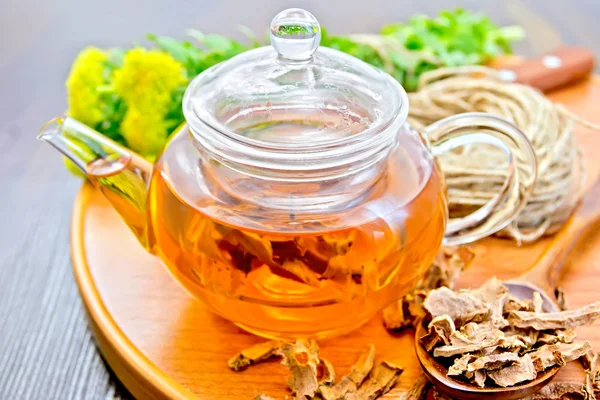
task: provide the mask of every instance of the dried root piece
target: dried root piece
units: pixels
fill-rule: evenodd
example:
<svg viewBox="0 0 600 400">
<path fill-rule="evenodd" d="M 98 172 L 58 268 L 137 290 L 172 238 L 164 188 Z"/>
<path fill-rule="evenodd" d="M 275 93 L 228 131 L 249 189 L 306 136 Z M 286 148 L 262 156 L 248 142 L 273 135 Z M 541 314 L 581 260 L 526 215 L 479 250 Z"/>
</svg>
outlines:
<svg viewBox="0 0 600 400">
<path fill-rule="evenodd" d="M 284 343 L 278 352 L 283 358 L 282 364 L 290 370 L 291 374 L 288 379 L 288 385 L 297 398 L 303 400 L 307 397 L 312 398 L 318 390 L 317 371 L 317 367 L 320 362 L 318 356 L 318 346 L 314 340 L 309 341 L 304 339 L 299 339 L 295 344 L 289 343 Z"/>
<path fill-rule="evenodd" d="M 506 340 L 502 347 L 508 349 L 514 349 L 518 348 L 524 351 L 531 350 L 536 343 L 539 343 L 540 332 L 530 329 L 524 329 L 514 328 L 510 326 L 502 329 Z"/>
<path fill-rule="evenodd" d="M 235 371 L 239 371 L 244 369 L 250 365 L 263 361 L 275 355 L 277 351 L 281 346 L 281 342 L 277 341 L 267 341 L 269 342 L 260 343 L 248 349 L 244 350 L 230 359 L 228 362 L 228 367 Z"/>
<path fill-rule="evenodd" d="M 536 393 L 521 399 L 524 400 L 566 400 L 583 399 L 584 395 L 581 384 L 574 383 L 554 382 L 545 386 Z"/>
<path fill-rule="evenodd" d="M 421 375 L 415 382 L 411 388 L 406 392 L 403 393 L 399 400 L 425 400 L 427 397 L 430 385 L 429 381 L 427 379 L 424 375 Z"/>
<path fill-rule="evenodd" d="M 514 353 L 506 352 L 504 353 L 499 353 L 481 357 L 470 363 L 467 367 L 467 371 L 472 372 L 479 370 L 497 370 L 509 365 L 519 362 L 519 356 Z"/>
<path fill-rule="evenodd" d="M 567 300 L 566 295 L 566 294 L 562 288 L 559 287 L 555 289 L 555 298 L 556 296 L 558 306 L 561 311 L 565 311 L 569 309 Z"/>
<path fill-rule="evenodd" d="M 524 357 L 519 358 L 508 367 L 489 372 L 488 375 L 498 386 L 505 387 L 513 386 L 517 384 L 535 379 L 537 375 L 534 365 L 530 356 L 527 353 Z"/>
<path fill-rule="evenodd" d="M 407 309 L 408 305 L 406 301 L 406 297 L 403 298 L 395 302 L 383 310 L 383 322 L 386 329 L 391 330 L 399 330 L 407 326 L 411 326 L 413 321 L 406 315 L 405 308 Z"/>
<path fill-rule="evenodd" d="M 444 316 L 435 317 L 430 323 L 428 327 L 428 334 L 421 338 L 420 341 L 424 348 L 429 352 L 436 346 L 441 343 L 446 345 L 450 345 L 450 336 L 455 333 L 456 329 L 453 321 L 448 315 L 442 315 Z"/>
<path fill-rule="evenodd" d="M 328 400 L 335 400 L 344 399 L 347 394 L 352 393 L 357 391 L 357 385 L 353 381 L 346 376 L 344 376 L 338 383 L 331 387 L 327 386 L 320 386 L 319 390 L 323 399 Z"/>
<path fill-rule="evenodd" d="M 385 308 L 383 312 L 383 316 L 384 326 L 389 330 L 399 330 L 405 327 L 414 326 L 417 320 L 419 320 L 426 315 L 426 311 L 423 309 L 422 304 L 427 294 L 423 291 L 416 291 L 407 295 L 402 299 Z"/>
<path fill-rule="evenodd" d="M 453 365 L 449 368 L 448 372 L 448 376 L 459 376 L 465 374 L 468 370 L 468 365 L 472 362 L 478 359 L 475 355 L 470 354 L 466 354 L 461 357 L 456 359 Z"/>
<path fill-rule="evenodd" d="M 456 281 L 460 275 L 460 273 L 470 265 L 474 259 L 475 253 L 467 246 L 459 247 L 446 247 L 439 253 L 435 263 L 431 267 L 427 273 L 422 279 L 417 288 L 423 290 L 432 290 L 443 286 L 453 288 Z"/>
<path fill-rule="evenodd" d="M 559 343 L 551 345 L 544 345 L 532 353 L 529 353 L 537 372 L 539 372 L 556 365 L 562 366 L 571 361 L 576 360 L 586 355 L 586 353 L 592 349 L 590 343 L 586 341 L 587 342 L 563 343 Z"/>
<path fill-rule="evenodd" d="M 432 391 L 432 396 L 434 400 L 455 400 L 438 391 L 434 388 Z"/>
<path fill-rule="evenodd" d="M 425 275 L 419 282 L 413 292 L 407 295 L 402 299 L 392 304 L 383 311 L 383 316 L 384 326 L 389 330 L 398 330 L 408 326 L 414 326 L 417 320 L 425 317 L 426 313 L 422 306 L 423 301 L 427 295 L 428 291 L 442 287 L 448 287 L 452 288 L 460 273 L 470 265 L 474 258 L 474 253 L 469 247 L 463 246 L 461 247 L 446 247 L 439 253 L 435 263 L 431 265 Z"/>
<path fill-rule="evenodd" d="M 495 323 L 503 319 L 503 306 L 508 294 L 508 290 L 502 283 L 502 282 L 494 277 L 482 285 L 479 289 L 468 292 L 482 300 L 491 310 L 490 320 Z"/>
<path fill-rule="evenodd" d="M 455 346 L 480 345 L 482 342 L 493 341 L 499 336 L 504 336 L 504 333 L 493 323 L 489 322 L 475 323 L 471 322 L 460 327 L 460 329 L 451 334 L 450 337 L 451 344 Z"/>
<path fill-rule="evenodd" d="M 383 361 L 374 368 L 370 374 L 368 379 L 360 386 L 356 392 L 347 394 L 344 400 L 373 400 L 386 393 L 391 389 L 404 369 L 389 362 Z"/>
<path fill-rule="evenodd" d="M 533 304 L 532 300 L 519 299 L 512 295 L 508 294 L 505 302 L 503 308 L 503 314 L 507 314 L 513 311 L 533 311 Z"/>
<path fill-rule="evenodd" d="M 356 363 L 352 366 L 351 371 L 347 376 L 342 377 L 340 382 L 331 387 L 321 386 L 319 389 L 322 396 L 325 400 L 332 400 L 343 399 L 347 394 L 356 392 L 358 388 L 371 371 L 373 367 L 375 352 L 375 347 L 370 343 L 368 347 L 360 356 Z"/>
<path fill-rule="evenodd" d="M 351 380 L 359 387 L 363 381 L 368 375 L 372 369 L 374 361 L 375 353 L 375 348 L 373 344 L 368 344 L 368 349 L 363 352 L 360 356 L 355 365 L 351 369 L 351 371 L 348 377 Z"/>
<path fill-rule="evenodd" d="M 320 362 L 317 366 L 317 373 L 318 381 L 319 385 L 324 385 L 331 386 L 335 381 L 335 377 L 336 377 L 334 368 L 332 364 L 328 360 L 324 358 L 320 358 Z"/>
<path fill-rule="evenodd" d="M 576 334 L 573 330 L 569 329 L 564 329 L 560 330 L 557 330 L 545 332 L 541 332 L 538 337 L 537 342 L 538 345 L 542 345 L 546 344 L 549 345 L 559 343 L 571 343 L 576 336 Z"/>
<path fill-rule="evenodd" d="M 433 353 L 434 357 L 451 357 L 468 353 L 478 352 L 487 348 L 498 346 L 503 344 L 505 340 L 503 333 L 498 330 L 490 337 L 477 343 L 471 344 L 464 344 L 443 346 L 435 348 Z"/>
<path fill-rule="evenodd" d="M 583 390 L 587 399 L 591 399 L 595 400 L 596 398 L 597 382 L 598 376 L 600 373 L 600 357 L 598 353 L 593 353 L 589 362 L 589 366 L 586 368 L 585 375 Z M 590 357 L 589 352 L 586 356 Z"/>
<path fill-rule="evenodd" d="M 511 311 L 507 319 L 510 324 L 516 327 L 523 328 L 532 328 L 538 330 L 544 330 L 572 328 L 584 325 L 588 325 L 600 318 L 600 302 L 596 302 L 579 309 L 563 311 L 555 313 L 540 313 L 521 311 Z"/>
<path fill-rule="evenodd" d="M 485 387 L 485 382 L 487 379 L 487 373 L 483 370 L 478 370 L 474 372 L 472 379 L 472 381 L 480 387 L 483 388 Z"/>
<path fill-rule="evenodd" d="M 462 291 L 457 293 L 445 287 L 431 291 L 423 303 L 425 309 L 430 313 L 433 318 L 444 315 L 448 315 L 453 320 L 456 325 L 460 326 L 471 321 L 478 322 L 488 319 L 492 311 L 489 305 L 484 302 L 481 298 L 468 291 Z"/>
</svg>

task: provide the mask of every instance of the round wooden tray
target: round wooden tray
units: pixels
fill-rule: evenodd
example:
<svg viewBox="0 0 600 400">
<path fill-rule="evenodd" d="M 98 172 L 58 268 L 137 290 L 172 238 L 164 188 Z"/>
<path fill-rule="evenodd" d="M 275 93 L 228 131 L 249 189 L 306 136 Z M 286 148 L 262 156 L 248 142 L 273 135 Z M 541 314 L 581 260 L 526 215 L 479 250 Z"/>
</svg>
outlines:
<svg viewBox="0 0 600 400">
<path fill-rule="evenodd" d="M 169 275 L 158 259 L 146 253 L 102 196 L 89 184 L 84 184 L 75 202 L 72 223 L 72 256 L 75 276 L 100 350 L 118 377 L 137 399 L 252 399 L 256 394 L 265 393 L 278 399 L 289 396 L 286 385 L 287 370 L 276 361 L 257 365 L 237 374 L 228 369 L 226 362 L 233 354 L 262 340 L 209 312 L 202 304 L 188 296 Z M 375 344 L 378 356 L 402 365 L 406 368 L 389 398 L 394 398 L 393 393 L 408 388 L 421 372 L 414 353 L 412 331 L 391 335 L 383 327 L 379 317 L 360 329 L 343 337 L 321 342 L 321 353 L 333 363 L 338 374 L 345 374 L 358 355 L 369 342 Z M 548 245 L 548 240 L 520 248 L 508 240 L 488 239 L 475 244 L 476 262 L 461 278 L 459 286 L 478 285 L 493 275 L 506 279 L 516 276 L 532 264 Z M 580 306 L 600 299 L 600 233 L 595 230 L 576 248 L 563 272 L 561 284 L 566 291 L 571 306 Z M 583 116 L 598 121 L 598 106 L 600 102 L 600 80 L 593 78 L 588 81 L 554 93 L 551 97 Z M 589 176 L 596 176 L 600 168 L 600 133 L 578 128 L 576 133 L 586 155 Z M 580 328 L 579 337 L 590 340 L 594 346 L 600 346 L 600 326 Z M 574 363 L 562 370 L 556 380 L 580 380 L 582 376 L 579 366 Z"/>
</svg>

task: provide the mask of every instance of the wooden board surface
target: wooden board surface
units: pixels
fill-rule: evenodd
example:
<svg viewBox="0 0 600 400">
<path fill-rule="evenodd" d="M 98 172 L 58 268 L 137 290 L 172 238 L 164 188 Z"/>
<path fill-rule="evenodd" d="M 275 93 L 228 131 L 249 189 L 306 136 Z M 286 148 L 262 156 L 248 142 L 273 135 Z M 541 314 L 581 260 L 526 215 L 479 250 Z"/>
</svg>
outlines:
<svg viewBox="0 0 600 400">
<path fill-rule="evenodd" d="M 435 15 L 442 10 L 459 6 L 489 15 L 494 22 L 503 25 L 520 24 L 527 33 L 526 38 L 515 45 L 515 53 L 529 57 L 538 56 L 561 45 L 585 46 L 600 56 L 600 2 L 596 0 L 577 0 L 565 4 L 565 0 L 437 0 L 402 2 L 395 0 L 262 0 L 258 3 L 245 0 L 202 0 L 192 1 L 146 0 L 141 8 L 139 0 L 97 1 L 65 0 L 55 1 L 5 0 L 0 2 L 0 115 L 0 284 L 0 399 L 63 400 L 133 399 L 103 361 L 90 332 L 84 308 L 73 276 L 69 242 L 69 228 L 73 202 L 82 182 L 69 174 L 55 150 L 46 144 L 34 140 L 35 133 L 44 122 L 66 110 L 65 82 L 71 63 L 79 50 L 88 45 L 103 47 L 130 46 L 134 43 L 149 44 L 143 39 L 147 33 L 185 38 L 185 28 L 195 28 L 206 33 L 217 33 L 244 39 L 235 27 L 242 25 L 249 27 L 262 38 L 272 17 L 284 7 L 303 7 L 315 14 L 323 25 L 333 34 L 375 33 L 386 23 L 405 21 L 416 13 Z"/>
<path fill-rule="evenodd" d="M 266 393 L 280 400 L 289 394 L 285 383 L 287 370 L 276 361 L 261 364 L 240 373 L 234 373 L 227 368 L 226 361 L 233 354 L 262 340 L 209 312 L 202 304 L 188 296 L 169 275 L 158 259 L 146 253 L 104 199 L 89 184 L 85 184 L 76 200 L 72 229 L 73 263 L 77 281 L 101 350 L 109 364 L 130 391 L 139 398 L 251 399 L 255 394 Z M 413 351 L 412 330 L 398 335 L 386 332 L 379 317 L 360 329 L 345 336 L 321 342 L 321 354 L 332 362 L 339 374 L 345 374 L 360 352 L 369 343 L 375 344 L 378 357 L 403 365 L 406 369 L 391 395 L 409 387 L 421 372 Z M 459 282 L 462 287 L 475 286 L 494 275 L 502 279 L 514 277 L 525 271 L 548 245 L 548 240 L 519 248 L 513 242 L 497 239 L 488 239 L 475 244 L 476 264 L 463 274 Z M 563 271 L 561 286 L 566 290 L 571 306 L 580 306 L 600 299 L 600 233 L 595 228 L 574 251 Z M 553 94 L 552 98 L 585 117 L 597 119 L 597 106 L 600 102 L 600 80 L 593 79 Z M 578 128 L 576 133 L 585 153 L 590 180 L 600 172 L 600 133 Z M 579 336 L 600 349 L 600 324 L 580 329 Z M 561 371 L 557 379 L 564 380 L 582 379 L 579 365 L 573 364 Z"/>
</svg>

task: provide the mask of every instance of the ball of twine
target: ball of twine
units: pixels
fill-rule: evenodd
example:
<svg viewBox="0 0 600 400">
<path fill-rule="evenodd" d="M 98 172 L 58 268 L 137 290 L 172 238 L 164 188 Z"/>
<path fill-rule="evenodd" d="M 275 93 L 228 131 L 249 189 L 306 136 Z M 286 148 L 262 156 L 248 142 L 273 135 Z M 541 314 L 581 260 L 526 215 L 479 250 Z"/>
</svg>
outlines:
<svg viewBox="0 0 600 400">
<path fill-rule="evenodd" d="M 522 130 L 532 143 L 538 161 L 538 177 L 531 196 L 522 212 L 498 235 L 511 237 L 520 243 L 532 242 L 546 234 L 554 233 L 568 218 L 581 197 L 585 177 L 584 162 L 579 148 L 572 134 L 572 128 L 576 123 L 600 131 L 600 126 L 581 119 L 561 105 L 553 103 L 537 90 L 525 85 L 503 81 L 498 70 L 477 66 L 443 68 L 423 74 L 420 78 L 418 92 L 408 94 L 410 101 L 409 122 L 417 131 L 440 119 L 464 112 L 487 112 L 501 116 L 512 122 Z M 505 180 L 508 163 L 503 153 L 495 148 L 477 145 L 446 153 L 438 159 L 446 180 L 451 218 L 467 214 L 484 205 L 499 192 Z M 507 210 L 513 207 L 513 202 L 509 201 L 499 205 Z"/>
</svg>

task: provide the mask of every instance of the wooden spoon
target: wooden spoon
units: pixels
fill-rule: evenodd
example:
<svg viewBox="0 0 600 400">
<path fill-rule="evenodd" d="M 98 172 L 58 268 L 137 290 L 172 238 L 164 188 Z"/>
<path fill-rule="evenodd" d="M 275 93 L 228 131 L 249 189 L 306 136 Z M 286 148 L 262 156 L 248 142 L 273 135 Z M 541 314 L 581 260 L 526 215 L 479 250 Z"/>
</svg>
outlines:
<svg viewBox="0 0 600 400">
<path fill-rule="evenodd" d="M 535 291 L 540 292 L 544 302 L 543 306 L 546 312 L 559 312 L 555 295 L 555 289 L 561 269 L 568 255 L 578 241 L 592 226 L 600 217 L 600 178 L 586 193 L 581 202 L 565 226 L 554 237 L 547 249 L 536 261 L 533 268 L 516 279 L 504 283 L 510 294 L 522 299 L 531 299 Z M 525 384 L 507 388 L 494 387 L 490 388 L 480 388 L 472 384 L 447 377 L 447 368 L 435 360 L 419 343 L 419 339 L 427 333 L 426 329 L 422 324 L 418 324 L 415 343 L 417 356 L 426 376 L 440 392 L 457 399 L 478 399 L 493 398 L 497 400 L 519 399 L 534 393 L 539 390 L 551 380 L 558 371 L 559 367 L 554 367 L 538 374 L 536 379 Z"/>
</svg>

